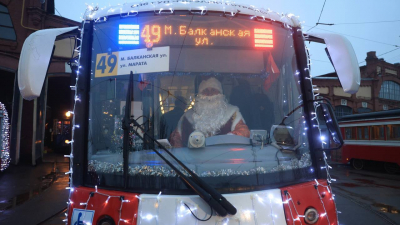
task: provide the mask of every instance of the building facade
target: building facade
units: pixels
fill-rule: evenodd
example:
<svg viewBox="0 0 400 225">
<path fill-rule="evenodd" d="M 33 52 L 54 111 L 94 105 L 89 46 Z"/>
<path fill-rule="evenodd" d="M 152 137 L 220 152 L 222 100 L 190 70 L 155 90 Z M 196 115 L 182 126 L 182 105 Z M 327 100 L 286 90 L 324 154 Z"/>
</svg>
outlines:
<svg viewBox="0 0 400 225">
<path fill-rule="evenodd" d="M 60 53 L 55 54 L 48 69 L 47 79 L 43 87 L 44 92 L 44 96 L 36 100 L 29 101 L 23 100 L 19 94 L 16 75 L 21 51 L 25 39 L 32 33 L 38 30 L 52 28 L 79 26 L 80 23 L 58 16 L 54 14 L 55 10 L 54 0 L 0 0 L 0 100 L 5 106 L 9 114 L 12 123 L 11 130 L 11 162 L 17 164 L 22 156 L 32 160 L 33 165 L 40 154 L 36 154 L 43 150 L 43 144 L 45 120 L 46 116 L 46 95 L 48 78 L 60 76 L 70 77 L 69 69 L 66 63 L 71 57 L 71 52 L 65 53 Z"/>
<path fill-rule="evenodd" d="M 376 52 L 372 51 L 367 53 L 366 61 L 366 65 L 360 67 L 361 81 L 359 91 L 355 94 L 349 94 L 344 92 L 336 73 L 332 73 L 313 78 L 313 85 L 317 85 L 316 92 L 319 96 L 330 100 L 335 109 L 335 113 L 338 118 L 347 115 L 362 113 L 379 111 L 400 108 L 400 63 L 392 64 L 387 62 L 382 59 L 377 59 Z"/>
</svg>

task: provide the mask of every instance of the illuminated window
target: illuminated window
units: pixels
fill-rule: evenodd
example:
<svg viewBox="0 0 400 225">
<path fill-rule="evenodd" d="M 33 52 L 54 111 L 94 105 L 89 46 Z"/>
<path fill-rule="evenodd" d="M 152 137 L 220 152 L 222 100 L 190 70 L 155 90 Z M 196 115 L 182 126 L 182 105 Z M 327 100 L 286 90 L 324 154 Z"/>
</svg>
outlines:
<svg viewBox="0 0 400 225">
<path fill-rule="evenodd" d="M 0 39 L 15 40 L 16 40 L 16 36 L 12 23 L 8 10 L 6 6 L 0 4 Z"/>
<path fill-rule="evenodd" d="M 400 86 L 398 83 L 391 81 L 384 81 L 381 86 L 381 88 L 379 94 L 379 98 L 389 99 L 394 100 L 400 101 Z"/>
</svg>

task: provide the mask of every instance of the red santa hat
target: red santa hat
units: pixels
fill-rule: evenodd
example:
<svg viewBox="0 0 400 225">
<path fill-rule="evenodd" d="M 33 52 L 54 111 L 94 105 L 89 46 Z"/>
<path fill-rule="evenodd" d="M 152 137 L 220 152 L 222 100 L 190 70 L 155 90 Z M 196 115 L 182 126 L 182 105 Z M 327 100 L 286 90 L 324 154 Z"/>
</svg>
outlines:
<svg viewBox="0 0 400 225">
<path fill-rule="evenodd" d="M 222 95 L 222 86 L 221 84 L 216 78 L 212 77 L 210 78 L 202 81 L 199 86 L 199 93 L 202 93 L 205 89 L 210 88 L 212 88 L 218 90 Z"/>
</svg>

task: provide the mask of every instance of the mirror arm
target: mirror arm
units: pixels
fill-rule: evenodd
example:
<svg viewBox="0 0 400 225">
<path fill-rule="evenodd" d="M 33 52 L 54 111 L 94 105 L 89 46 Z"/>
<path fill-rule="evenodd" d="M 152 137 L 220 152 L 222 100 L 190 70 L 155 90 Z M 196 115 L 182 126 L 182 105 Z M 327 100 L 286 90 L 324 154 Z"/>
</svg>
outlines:
<svg viewBox="0 0 400 225">
<path fill-rule="evenodd" d="M 319 43 L 324 44 L 325 44 L 325 43 L 324 39 L 313 36 L 312 35 L 304 34 L 304 37 L 306 41 Z"/>
<path fill-rule="evenodd" d="M 57 41 L 69 38 L 79 38 L 80 36 L 80 31 L 78 29 L 74 29 L 76 30 L 73 30 L 69 32 L 61 34 L 56 37 L 55 41 Z"/>
</svg>

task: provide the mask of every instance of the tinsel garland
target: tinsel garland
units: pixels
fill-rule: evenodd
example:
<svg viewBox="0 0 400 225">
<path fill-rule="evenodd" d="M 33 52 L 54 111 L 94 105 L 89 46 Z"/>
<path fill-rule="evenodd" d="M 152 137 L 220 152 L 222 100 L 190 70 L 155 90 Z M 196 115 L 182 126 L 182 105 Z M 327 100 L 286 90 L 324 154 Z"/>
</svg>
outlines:
<svg viewBox="0 0 400 225">
<path fill-rule="evenodd" d="M 242 170 L 238 171 L 231 169 L 226 169 L 205 171 L 198 175 L 201 177 L 211 177 L 232 176 L 245 175 L 264 174 L 296 169 L 308 167 L 312 165 L 311 158 L 309 153 L 304 153 L 299 160 L 293 159 L 287 163 L 283 163 L 270 169 L 263 167 L 259 167 L 248 170 Z M 129 175 L 133 176 L 137 175 L 152 176 L 169 177 L 173 177 L 177 176 L 175 172 L 168 167 L 162 166 L 156 166 L 140 165 L 132 167 L 129 167 Z M 89 172 L 104 173 L 122 173 L 123 169 L 123 163 L 121 162 L 115 163 L 103 162 L 96 160 L 90 160 L 88 167 Z M 187 171 L 182 170 L 181 172 L 188 176 Z"/>
</svg>

